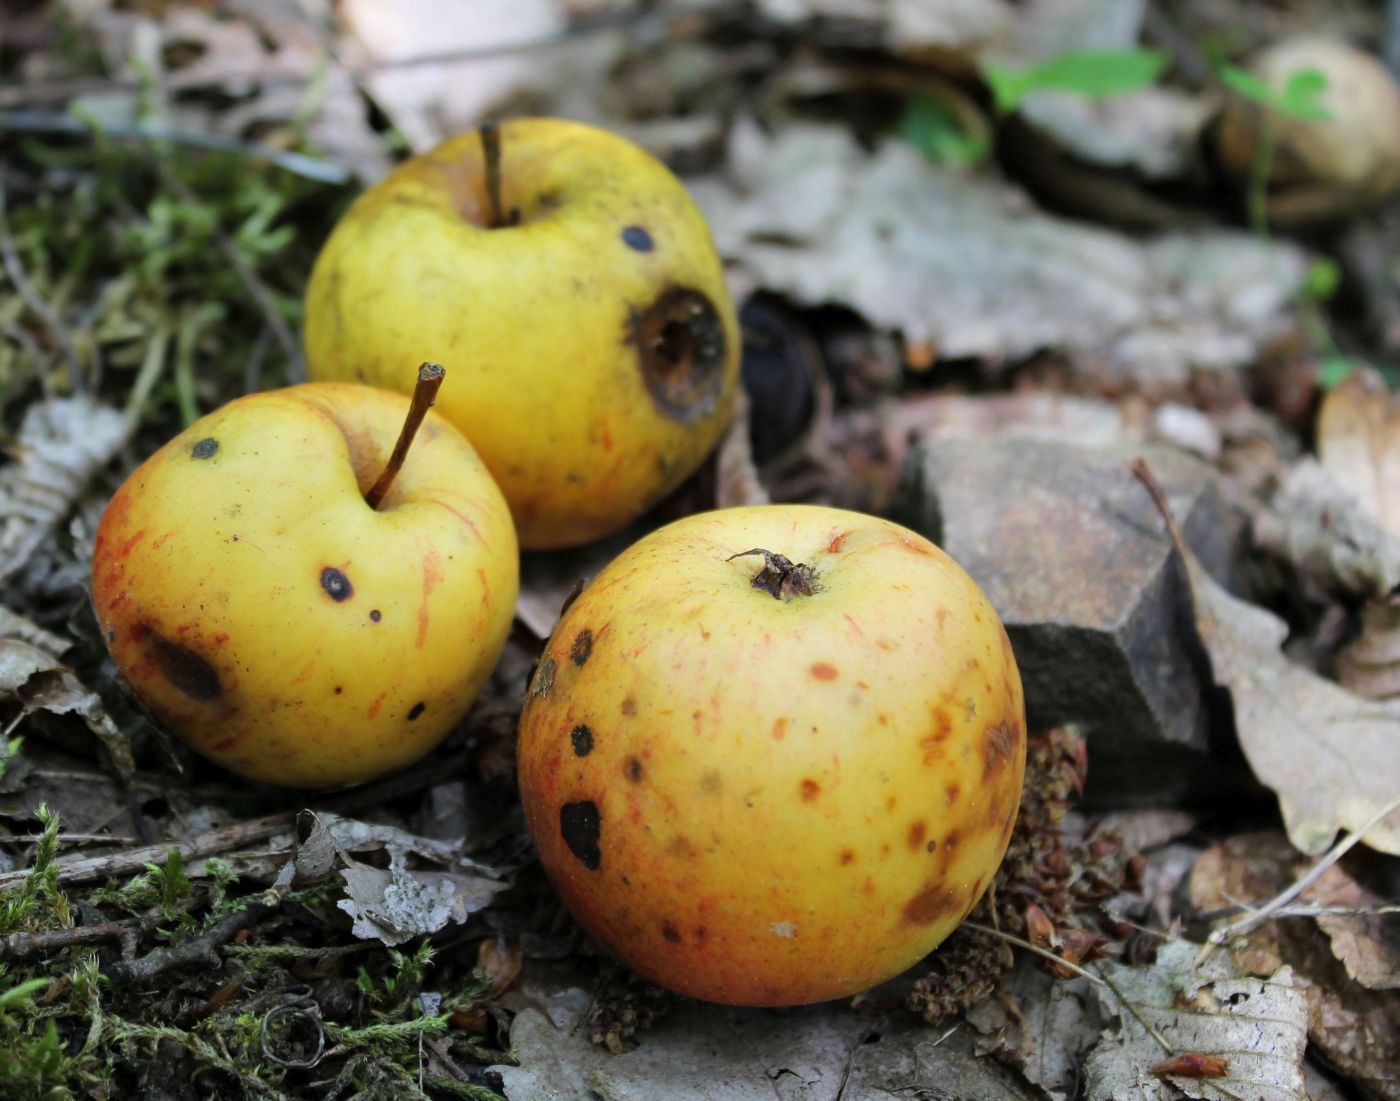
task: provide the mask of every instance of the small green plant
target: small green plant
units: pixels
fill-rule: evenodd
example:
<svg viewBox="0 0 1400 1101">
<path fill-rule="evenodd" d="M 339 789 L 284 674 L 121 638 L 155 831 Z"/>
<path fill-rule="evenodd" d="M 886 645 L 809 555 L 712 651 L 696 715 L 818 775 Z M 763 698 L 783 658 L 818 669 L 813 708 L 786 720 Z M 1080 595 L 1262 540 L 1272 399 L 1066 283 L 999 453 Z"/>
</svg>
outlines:
<svg viewBox="0 0 1400 1101">
<path fill-rule="evenodd" d="M 915 94 L 907 103 L 898 128 L 899 136 L 935 163 L 959 166 L 971 166 L 984 162 L 991 152 L 992 144 L 989 132 L 974 130 L 946 104 L 932 96 Z"/>
<path fill-rule="evenodd" d="M 10 933 L 35 926 L 44 917 L 49 917 L 61 925 L 68 925 L 68 900 L 57 888 L 58 867 L 56 862 L 59 846 L 60 819 L 42 803 L 35 813 L 43 829 L 36 845 L 33 868 L 17 887 L 0 897 L 0 934 Z M 43 914 L 45 907 L 50 913 Z"/>
<path fill-rule="evenodd" d="M 1130 49 L 1077 50 L 1063 53 L 1022 69 L 1012 69 L 990 64 L 983 75 L 992 92 L 995 109 L 1001 114 L 1009 114 L 1032 92 L 1052 90 L 1068 92 L 1092 98 L 1104 98 L 1131 93 L 1154 84 L 1168 68 L 1169 58 L 1159 50 L 1135 48 Z"/>
<path fill-rule="evenodd" d="M 410 955 L 392 948 L 386 952 L 393 971 L 377 982 L 366 968 L 360 967 L 357 977 L 357 987 L 370 1003 L 379 1006 L 402 1006 L 421 986 L 435 955 L 432 945 L 424 939 Z"/>
<path fill-rule="evenodd" d="M 61 1083 L 69 1078 L 70 1062 L 53 1018 L 44 1022 L 44 1027 L 36 1030 L 38 1008 L 33 998 L 51 984 L 48 978 L 37 978 L 17 983 L 0 993 L 0 1095 L 18 1101 L 59 1101 L 73 1096 L 69 1088 Z"/>
</svg>

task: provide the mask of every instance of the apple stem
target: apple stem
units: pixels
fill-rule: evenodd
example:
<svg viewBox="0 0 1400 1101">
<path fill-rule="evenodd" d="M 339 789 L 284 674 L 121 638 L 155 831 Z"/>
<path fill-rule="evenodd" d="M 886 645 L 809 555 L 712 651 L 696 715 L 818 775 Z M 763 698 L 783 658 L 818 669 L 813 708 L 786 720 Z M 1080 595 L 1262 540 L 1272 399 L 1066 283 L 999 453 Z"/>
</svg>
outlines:
<svg viewBox="0 0 1400 1101">
<path fill-rule="evenodd" d="M 420 367 L 407 416 L 393 451 L 379 477 L 365 496 L 366 503 L 373 509 L 378 509 L 405 461 L 409 449 L 428 411 L 434 404 L 436 395 L 445 377 L 445 369 L 436 363 L 425 362 Z"/>
<path fill-rule="evenodd" d="M 485 180 L 489 210 L 489 228 L 499 228 L 516 224 L 519 216 L 513 212 L 508 215 L 503 208 L 501 192 L 501 171 L 502 155 L 499 126 L 494 123 L 487 123 L 477 127 L 483 149 Z"/>
<path fill-rule="evenodd" d="M 727 562 L 739 557 L 763 556 L 765 565 L 751 580 L 751 586 L 755 589 L 766 592 L 778 600 L 786 600 L 795 595 L 811 596 L 816 589 L 814 572 L 811 567 L 801 563 L 795 564 L 785 556 L 762 548 L 756 548 L 730 556 Z"/>
</svg>

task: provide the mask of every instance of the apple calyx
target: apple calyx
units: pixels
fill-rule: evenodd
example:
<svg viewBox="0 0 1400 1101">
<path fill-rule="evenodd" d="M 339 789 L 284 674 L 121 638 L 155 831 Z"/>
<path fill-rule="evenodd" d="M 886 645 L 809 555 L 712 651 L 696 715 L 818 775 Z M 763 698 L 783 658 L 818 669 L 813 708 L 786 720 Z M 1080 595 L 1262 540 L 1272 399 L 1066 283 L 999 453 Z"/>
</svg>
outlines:
<svg viewBox="0 0 1400 1101">
<path fill-rule="evenodd" d="M 405 461 L 408 451 L 429 409 L 433 406 L 438 391 L 445 377 L 445 370 L 441 365 L 425 361 L 420 367 L 406 418 L 392 453 L 379 477 L 364 497 L 371 509 L 378 509 Z"/>
<path fill-rule="evenodd" d="M 810 596 L 815 590 L 813 568 L 804 564 L 795 564 L 785 556 L 762 548 L 756 548 L 730 556 L 726 561 L 748 556 L 762 556 L 765 564 L 761 570 L 752 577 L 751 586 L 755 589 L 767 592 L 776 599 L 785 600 L 795 595 Z"/>
<path fill-rule="evenodd" d="M 502 153 L 499 126 L 495 123 L 485 123 L 478 127 L 478 133 L 482 144 L 487 198 L 489 210 L 487 228 L 493 229 L 519 225 L 520 215 L 519 208 L 506 212 L 503 206 L 501 191 L 501 171 Z"/>
</svg>

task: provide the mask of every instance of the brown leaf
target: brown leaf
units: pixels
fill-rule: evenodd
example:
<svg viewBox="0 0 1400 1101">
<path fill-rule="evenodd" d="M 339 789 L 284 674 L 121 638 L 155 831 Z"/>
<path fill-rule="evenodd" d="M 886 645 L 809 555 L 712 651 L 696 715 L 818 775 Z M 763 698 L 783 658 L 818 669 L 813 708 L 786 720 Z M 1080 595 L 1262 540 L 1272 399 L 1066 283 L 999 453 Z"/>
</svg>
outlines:
<svg viewBox="0 0 1400 1101">
<path fill-rule="evenodd" d="M 1400 399 L 1391 394 L 1380 374 L 1369 368 L 1355 371 L 1329 393 L 1322 404 L 1317 421 L 1317 447 L 1322 466 L 1392 534 L 1400 538 Z"/>
<path fill-rule="evenodd" d="M 1329 938 L 1333 952 L 1346 968 L 1348 974 L 1362 985 L 1375 990 L 1400 988 L 1400 936 L 1396 936 L 1393 916 L 1357 912 L 1352 914 L 1322 914 L 1317 917 L 1318 924 Z M 1334 864 L 1300 896 L 1302 900 L 1321 906 L 1359 909 L 1377 904 L 1381 898 L 1354 880 L 1340 865 Z"/>
</svg>

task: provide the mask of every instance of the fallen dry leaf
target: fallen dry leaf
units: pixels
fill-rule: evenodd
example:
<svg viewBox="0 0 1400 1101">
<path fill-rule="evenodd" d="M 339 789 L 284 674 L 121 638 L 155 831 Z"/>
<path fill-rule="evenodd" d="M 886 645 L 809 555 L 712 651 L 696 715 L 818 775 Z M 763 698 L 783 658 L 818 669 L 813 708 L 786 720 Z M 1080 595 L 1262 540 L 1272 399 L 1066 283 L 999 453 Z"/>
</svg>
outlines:
<svg viewBox="0 0 1400 1101">
<path fill-rule="evenodd" d="M 1317 450 L 1323 466 L 1343 490 L 1362 505 L 1390 533 L 1400 539 L 1400 399 L 1391 393 L 1378 372 L 1368 368 L 1355 371 L 1325 396 L 1317 419 Z"/>
<path fill-rule="evenodd" d="M 804 305 L 849 305 L 877 327 L 900 331 L 909 343 L 933 342 L 941 357 L 1009 361 L 1052 348 L 1157 394 L 1183 387 L 1193 371 L 1234 368 L 1254 361 L 1261 347 L 1294 327 L 1289 301 L 1304 270 L 1301 252 L 1232 231 L 1168 234 L 1143 241 L 1040 213 L 1019 190 L 995 178 L 934 165 L 909 146 L 889 140 L 867 155 L 844 128 L 811 124 L 787 127 L 772 139 L 736 124 L 728 180 L 693 180 L 692 191 L 710 221 L 719 251 L 733 263 L 732 283 L 740 294 L 758 287 L 781 292 Z"/>
<path fill-rule="evenodd" d="M 44 651 L 56 658 L 60 657 L 73 646 L 72 642 L 44 629 L 23 616 L 4 606 L 0 606 L 0 639 L 15 639 L 27 643 Z"/>
<path fill-rule="evenodd" d="M 1211 577 L 1175 531 L 1173 538 L 1186 566 L 1197 629 L 1209 656 L 1214 682 L 1231 693 L 1238 739 L 1254 775 L 1277 794 L 1289 840 L 1304 853 L 1317 854 L 1328 848 L 1339 829 L 1358 830 L 1392 802 L 1400 790 L 1400 705 L 1364 700 L 1288 659 L 1280 649 L 1289 632 L 1286 623 L 1268 611 L 1235 597 Z M 1394 811 L 1368 831 L 1365 840 L 1372 848 L 1400 855 L 1400 811 Z M 1176 525 L 1164 500 L 1158 504 L 1173 529 Z M 1158 492 L 1143 467 L 1138 470 L 1154 493 Z"/>
<path fill-rule="evenodd" d="M 1286 966 L 1268 979 L 1240 976 L 1226 954 L 1218 953 L 1197 967 L 1198 944 L 1170 939 L 1160 947 L 1153 966 L 1138 967 L 1106 962 L 1099 967 L 1114 989 L 1098 991 L 1104 1012 L 1119 1018 L 1119 1031 L 1106 1033 L 1085 1062 L 1086 1096 L 1093 1101 L 1165 1101 L 1174 1095 L 1155 1075 L 1163 1062 L 1188 1054 L 1199 1060 L 1222 1060 L 1222 1075 L 1207 1077 L 1166 1070 L 1167 1081 L 1190 1097 L 1226 1101 L 1247 1097 L 1261 1101 L 1305 1101 L 1302 1064 L 1306 1041 L 1307 1003 Z"/>
<path fill-rule="evenodd" d="M 1400 989 L 1400 934 L 1393 915 L 1357 912 L 1348 914 L 1319 914 L 1316 921 L 1330 940 L 1332 951 L 1343 964 L 1351 978 L 1373 990 Z M 1357 882 L 1339 865 L 1334 864 L 1300 896 L 1301 901 L 1319 906 L 1348 908 L 1359 911 L 1382 902 L 1380 897 Z"/>
<path fill-rule="evenodd" d="M 0 472 L 0 581 L 13 576 L 59 525 L 86 489 L 93 476 L 111 459 L 128 435 L 128 425 L 121 412 L 81 397 L 32 403 L 25 413 L 14 448 L 17 462 Z"/>
</svg>

